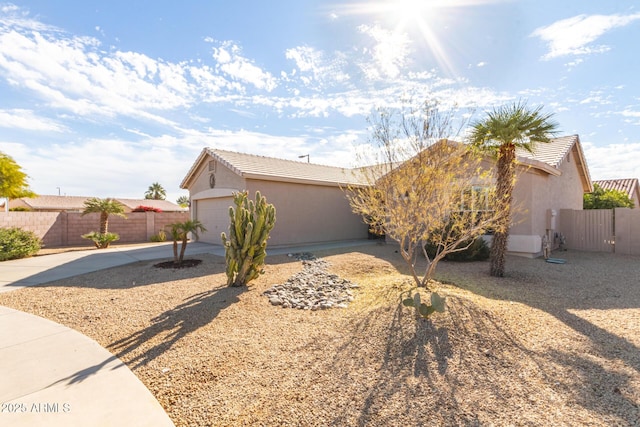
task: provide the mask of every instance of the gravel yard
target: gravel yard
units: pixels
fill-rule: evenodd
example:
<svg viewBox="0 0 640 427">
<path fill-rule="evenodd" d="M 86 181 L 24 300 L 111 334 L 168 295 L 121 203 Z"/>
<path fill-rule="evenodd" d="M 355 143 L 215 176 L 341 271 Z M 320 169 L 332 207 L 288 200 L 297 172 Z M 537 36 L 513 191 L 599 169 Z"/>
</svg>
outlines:
<svg viewBox="0 0 640 427">
<path fill-rule="evenodd" d="M 373 245 L 313 254 L 325 261 L 327 272 L 356 284 L 347 308 L 304 310 L 272 305 L 264 292 L 303 271 L 302 261 L 286 256 L 269 257 L 266 273 L 245 289 L 225 288 L 224 259 L 211 255 L 196 256 L 204 262 L 197 267 L 175 270 L 154 268 L 154 262 L 143 262 L 1 294 L 0 304 L 46 317 L 87 334 L 124 361 L 157 397 L 177 426 L 298 425 L 321 426 L 333 425 L 414 426 L 423 425 L 506 426 L 640 426 L 640 257 L 574 252 L 553 253 L 568 260 L 566 264 L 550 264 L 541 259 L 507 258 L 507 277 L 499 279 L 488 277 L 488 263 L 440 263 L 437 272 L 437 292 L 447 296 L 448 310 L 427 321 L 417 321 L 410 310 L 399 305 L 401 291 L 407 289 L 406 270 L 393 245 Z"/>
</svg>

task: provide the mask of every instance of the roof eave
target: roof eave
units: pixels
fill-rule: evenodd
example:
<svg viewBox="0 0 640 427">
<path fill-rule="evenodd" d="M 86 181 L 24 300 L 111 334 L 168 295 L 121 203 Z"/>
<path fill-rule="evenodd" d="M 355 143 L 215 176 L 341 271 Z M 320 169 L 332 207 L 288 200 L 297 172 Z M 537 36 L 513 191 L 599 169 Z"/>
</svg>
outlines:
<svg viewBox="0 0 640 427">
<path fill-rule="evenodd" d="M 555 176 L 559 176 L 563 173 L 560 170 L 548 164 L 541 161 L 524 157 L 519 156 L 517 159 L 518 163 L 547 173 Z"/>
<path fill-rule="evenodd" d="M 184 178 L 180 184 L 180 189 L 188 189 L 188 183 L 191 181 L 203 160 L 209 153 L 207 148 L 204 148 L 194 162 Z"/>
<path fill-rule="evenodd" d="M 590 174 L 588 168 L 583 150 L 581 145 L 580 140 L 578 135 L 576 135 L 576 141 L 574 145 L 576 149 L 580 162 L 581 172 L 580 174 L 583 179 L 583 190 L 585 193 L 589 193 L 593 192 L 593 182 L 591 181 Z"/>
<path fill-rule="evenodd" d="M 300 184 L 304 184 L 337 187 L 342 187 L 350 185 L 357 185 L 357 183 L 345 180 L 341 182 L 337 181 L 320 180 L 307 178 L 300 178 L 285 176 L 279 176 L 262 174 L 252 173 L 245 173 L 241 175 L 247 179 L 282 182 Z"/>
</svg>

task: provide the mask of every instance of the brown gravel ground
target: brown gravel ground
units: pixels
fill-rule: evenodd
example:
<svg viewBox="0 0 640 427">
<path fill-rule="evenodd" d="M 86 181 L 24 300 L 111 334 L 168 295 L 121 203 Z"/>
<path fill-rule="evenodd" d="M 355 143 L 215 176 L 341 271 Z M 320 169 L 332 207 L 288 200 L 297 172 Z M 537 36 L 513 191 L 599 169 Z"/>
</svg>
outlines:
<svg viewBox="0 0 640 427">
<path fill-rule="evenodd" d="M 330 263 L 330 271 L 361 285 L 350 308 L 310 312 L 271 306 L 261 292 L 301 270 L 301 263 L 287 256 L 269 256 L 265 274 L 245 289 L 225 288 L 224 259 L 211 255 L 202 255 L 203 264 L 190 269 L 166 270 L 152 267 L 157 261 L 142 262 L 2 294 L 0 304 L 37 314 L 81 331 L 121 358 L 156 396 L 177 426 L 269 425 L 312 426 L 346 425 L 399 426 L 640 426 L 640 257 L 574 252 L 554 253 L 568 261 L 563 265 L 549 264 L 540 259 L 507 258 L 507 277 L 499 279 L 488 277 L 488 263 L 440 263 L 436 290 L 447 296 L 448 310 L 427 321 L 417 321 L 410 310 L 399 305 L 399 293 L 407 287 L 404 266 L 393 245 L 372 245 L 350 250 L 315 253 Z"/>
</svg>

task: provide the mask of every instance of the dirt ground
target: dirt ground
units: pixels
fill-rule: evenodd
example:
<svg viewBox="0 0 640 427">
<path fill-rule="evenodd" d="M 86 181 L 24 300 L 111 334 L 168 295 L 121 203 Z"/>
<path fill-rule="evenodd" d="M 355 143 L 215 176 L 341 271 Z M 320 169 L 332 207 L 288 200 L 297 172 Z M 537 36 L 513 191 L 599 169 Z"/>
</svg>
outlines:
<svg viewBox="0 0 640 427">
<path fill-rule="evenodd" d="M 197 267 L 177 270 L 153 268 L 154 261 L 133 264 L 2 294 L 0 304 L 37 314 L 81 331 L 122 359 L 155 395 L 177 426 L 297 425 L 448 426 L 640 426 L 640 257 L 572 252 L 554 253 L 555 257 L 566 258 L 567 264 L 550 264 L 541 259 L 507 258 L 507 278 L 490 278 L 487 262 L 439 264 L 434 289 L 447 297 L 447 311 L 426 321 L 416 319 L 410 309 L 400 306 L 400 293 L 408 289 L 406 270 L 393 245 L 371 245 L 354 249 L 314 253 L 330 263 L 330 271 L 361 285 L 350 308 L 308 312 L 271 306 L 262 293 L 273 284 L 282 283 L 302 268 L 301 263 L 288 256 L 269 257 L 266 273 L 245 289 L 225 287 L 224 259 L 211 255 L 197 256 L 204 261 Z"/>
</svg>

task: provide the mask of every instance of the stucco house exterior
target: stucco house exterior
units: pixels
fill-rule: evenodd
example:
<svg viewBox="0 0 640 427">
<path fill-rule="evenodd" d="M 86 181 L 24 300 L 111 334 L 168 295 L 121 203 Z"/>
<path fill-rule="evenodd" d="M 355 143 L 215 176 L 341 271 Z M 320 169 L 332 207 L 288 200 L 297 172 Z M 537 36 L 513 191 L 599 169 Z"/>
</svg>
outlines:
<svg viewBox="0 0 640 427">
<path fill-rule="evenodd" d="M 640 207 L 640 186 L 637 178 L 632 178 L 628 179 L 619 179 L 601 180 L 597 180 L 592 183 L 597 184 L 603 189 L 606 190 L 615 190 L 620 191 L 627 195 L 634 203 L 634 208 Z"/>
<path fill-rule="evenodd" d="M 232 205 L 232 192 L 248 190 L 251 198 L 258 189 L 277 210 L 277 221 L 268 244 L 273 245 L 289 245 L 366 238 L 368 229 L 359 216 L 352 213 L 348 202 L 341 187 L 347 184 L 365 185 L 355 170 L 214 149 L 204 148 L 179 187 L 189 190 L 191 202 L 191 216 L 204 224 L 208 231 L 199 236 L 200 241 L 221 245 L 220 232 L 227 231 L 229 224 L 228 208 Z M 559 209 L 582 209 L 583 193 L 592 191 L 592 185 L 578 135 L 553 138 L 549 144 L 538 144 L 534 153 L 518 152 L 518 180 L 514 191 L 515 211 L 508 249 L 510 253 L 530 257 L 539 256 L 542 252 L 542 236 L 547 235 L 552 241 L 559 232 Z M 492 162 L 487 160 L 487 167 L 492 167 Z"/>
<path fill-rule="evenodd" d="M 359 216 L 352 213 L 341 186 L 358 183 L 352 170 L 341 168 L 234 152 L 209 148 L 204 148 L 179 187 L 189 190 L 191 203 L 190 208 L 192 218 L 201 221 L 208 231 L 199 233 L 198 241 L 221 245 L 221 232 L 227 232 L 230 220 L 228 213 L 229 207 L 233 205 L 232 196 L 234 192 L 247 190 L 252 200 L 258 190 L 276 209 L 276 223 L 269 240 L 269 245 L 290 245 L 367 238 L 368 228 Z"/>
<path fill-rule="evenodd" d="M 542 236 L 547 235 L 549 241 L 558 243 L 557 234 L 561 233 L 559 217 L 560 209 L 582 210 L 584 193 L 593 191 L 592 182 L 578 134 L 551 139 L 549 143 L 536 144 L 534 152 L 518 151 L 517 156 L 519 163 L 517 175 L 518 177 L 514 191 L 514 202 L 515 212 L 511 229 L 508 247 L 509 253 L 526 256 L 540 256 L 542 246 Z"/>
</svg>

